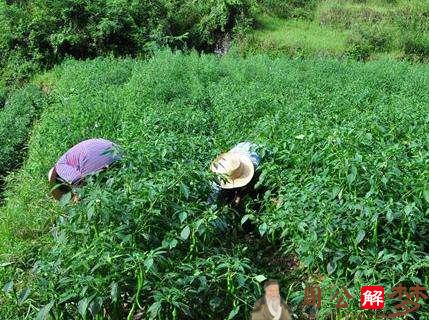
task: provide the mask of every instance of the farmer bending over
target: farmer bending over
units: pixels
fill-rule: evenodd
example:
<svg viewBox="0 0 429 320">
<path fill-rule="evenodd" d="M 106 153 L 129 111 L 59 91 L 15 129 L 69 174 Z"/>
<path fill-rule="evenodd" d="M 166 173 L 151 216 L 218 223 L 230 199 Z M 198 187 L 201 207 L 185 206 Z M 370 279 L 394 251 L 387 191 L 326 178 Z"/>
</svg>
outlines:
<svg viewBox="0 0 429 320">
<path fill-rule="evenodd" d="M 257 180 L 257 170 L 261 159 L 255 150 L 257 146 L 249 142 L 241 142 L 229 151 L 218 156 L 212 163 L 210 169 L 216 174 L 218 182 L 212 182 L 212 193 L 208 200 L 209 204 L 213 204 L 222 206 L 226 204 L 232 206 L 238 214 L 240 220 L 245 207 L 243 199 L 247 196 L 251 198 L 256 198 L 261 191 L 254 187 Z M 225 216 L 223 217 L 219 216 L 213 223 L 219 231 L 224 232 L 228 227 L 228 225 L 232 226 L 233 221 L 228 222 L 231 217 Z M 242 225 L 243 230 L 247 233 L 254 231 L 255 227 L 248 219 Z"/>
<path fill-rule="evenodd" d="M 218 183 L 213 183 L 213 191 L 210 201 L 219 200 L 226 202 L 230 202 L 237 206 L 241 201 L 245 195 L 253 192 L 255 180 L 255 171 L 258 167 L 260 162 L 260 156 L 255 152 L 256 145 L 249 142 L 241 142 L 229 151 L 218 156 L 212 163 L 210 168 L 218 177 Z"/>
<path fill-rule="evenodd" d="M 53 197 L 58 200 L 66 193 L 72 190 L 72 188 L 80 185 L 85 177 L 89 175 L 103 170 L 113 163 L 121 158 L 119 154 L 117 145 L 110 141 L 103 139 L 90 139 L 81 142 L 74 146 L 61 156 L 57 163 L 50 170 L 48 174 L 48 179 L 50 183 L 56 182 L 62 184 L 58 187 L 53 189 L 52 192 Z M 76 195 L 74 195 L 74 201 L 78 201 Z"/>
</svg>

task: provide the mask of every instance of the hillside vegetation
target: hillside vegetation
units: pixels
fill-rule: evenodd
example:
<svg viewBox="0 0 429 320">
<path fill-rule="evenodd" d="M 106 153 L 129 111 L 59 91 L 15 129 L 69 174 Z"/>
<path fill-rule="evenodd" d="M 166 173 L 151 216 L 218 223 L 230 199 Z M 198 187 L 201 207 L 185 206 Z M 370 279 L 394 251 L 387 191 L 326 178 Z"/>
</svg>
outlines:
<svg viewBox="0 0 429 320">
<path fill-rule="evenodd" d="M 374 62 L 363 64 L 351 61 L 270 59 L 264 56 L 242 58 L 174 54 L 163 52 L 146 61 L 106 59 L 82 62 L 70 60 L 38 80 L 51 88 L 51 97 L 32 133 L 27 158 L 22 169 L 8 178 L 5 206 L 0 209 L 0 280 L 7 284 L 1 296 L 0 319 L 32 319 L 49 314 L 55 319 L 132 319 L 161 317 L 167 319 L 246 319 L 255 301 L 261 294 L 260 282 L 267 278 L 280 279 L 283 295 L 297 317 L 302 317 L 303 285 L 321 285 L 322 289 L 347 287 L 354 297 L 348 309 L 336 309 L 325 290 L 320 318 L 336 312 L 338 319 L 361 312 L 358 297 L 362 285 L 377 284 L 386 286 L 387 291 L 399 283 L 429 285 L 428 235 L 429 185 L 429 131 L 429 68 L 406 63 Z M 103 137 L 120 143 L 126 155 L 121 163 L 107 171 L 90 178 L 79 191 L 81 201 L 77 204 L 55 203 L 49 195 L 46 173 L 60 155 L 75 143 L 91 137 Z M 207 203 L 212 178 L 208 171 L 210 160 L 243 139 L 258 142 L 263 159 L 258 186 L 262 192 L 256 199 L 245 198 L 241 214 L 228 206 L 218 207 Z M 421 308 L 414 315 L 427 320 L 428 306 L 421 300 Z M 256 227 L 252 233 L 245 232 L 240 225 L 248 219 Z M 219 218 L 229 224 L 226 230 L 217 229 Z M 385 310 L 394 310 L 390 303 Z"/>
<path fill-rule="evenodd" d="M 0 1 L 0 83 L 15 86 L 19 86 L 36 72 L 51 67 L 60 62 L 66 57 L 73 57 L 78 59 L 93 58 L 100 55 L 131 56 L 147 56 L 157 48 L 163 46 L 185 49 L 192 48 L 203 51 L 212 51 L 216 43 L 224 32 L 233 32 L 237 28 L 243 28 L 251 23 L 253 16 L 251 12 L 254 4 L 254 0 L 211 0 L 207 1 L 185 0 L 55 0 Z"/>
<path fill-rule="evenodd" d="M 285 54 L 296 57 L 318 57 L 323 56 L 368 60 L 384 58 L 397 59 L 404 59 L 416 62 L 427 62 L 429 58 L 429 1 L 391 0 L 357 0 L 339 1 L 335 0 L 263 0 L 261 6 L 260 14 L 257 19 L 258 25 L 255 31 L 242 38 L 238 44 L 239 51 L 244 54 L 262 52 L 277 55 Z"/>
</svg>

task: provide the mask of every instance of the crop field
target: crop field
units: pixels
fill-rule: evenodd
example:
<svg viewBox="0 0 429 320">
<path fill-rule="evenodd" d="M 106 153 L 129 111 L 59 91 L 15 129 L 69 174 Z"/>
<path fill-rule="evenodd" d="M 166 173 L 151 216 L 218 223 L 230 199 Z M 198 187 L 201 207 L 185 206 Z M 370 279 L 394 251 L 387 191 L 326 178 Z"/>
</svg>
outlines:
<svg viewBox="0 0 429 320">
<path fill-rule="evenodd" d="M 182 54 L 163 51 L 148 60 L 100 58 L 90 61 L 68 60 L 35 80 L 50 96 L 31 133 L 26 157 L 21 169 L 8 176 L 3 205 L 0 209 L 0 280 L 4 286 L 0 298 L 0 319 L 61 319 L 247 319 L 255 301 L 261 296 L 261 282 L 267 278 L 278 279 L 285 299 L 296 319 L 307 318 L 309 311 L 302 307 L 305 286 L 320 286 L 324 294 L 318 318 L 356 319 L 359 314 L 371 315 L 359 308 L 360 287 L 364 285 L 383 285 L 388 290 L 401 283 L 408 287 L 416 283 L 429 288 L 429 90 L 429 68 L 424 65 L 387 61 L 363 63 L 354 61 L 274 59 L 264 56 L 218 58 L 212 55 Z M 125 155 L 123 161 L 104 172 L 90 177 L 78 191 L 82 201 L 76 204 L 58 203 L 50 198 L 46 174 L 60 155 L 77 142 L 92 137 L 103 137 L 121 144 Z M 242 211 L 208 203 L 212 178 L 208 170 L 211 160 L 244 139 L 259 144 L 262 161 L 257 186 L 261 193 L 255 198 L 245 198 Z M 346 309 L 337 309 L 329 294 L 345 286 L 353 297 Z M 412 313 L 415 319 L 429 319 L 429 301 L 420 300 L 420 309 Z M 226 229 L 217 228 L 220 219 L 228 225 Z M 253 227 L 251 231 L 241 226 L 249 221 Z M 391 300 L 384 311 L 394 311 Z"/>
</svg>

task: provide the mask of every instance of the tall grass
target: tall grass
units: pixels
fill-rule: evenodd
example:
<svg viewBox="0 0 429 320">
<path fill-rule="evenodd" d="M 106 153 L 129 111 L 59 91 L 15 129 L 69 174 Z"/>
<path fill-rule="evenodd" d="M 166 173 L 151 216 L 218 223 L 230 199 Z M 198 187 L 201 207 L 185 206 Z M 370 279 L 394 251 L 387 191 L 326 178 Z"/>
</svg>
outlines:
<svg viewBox="0 0 429 320">
<path fill-rule="evenodd" d="M 428 68 L 402 63 L 370 62 L 302 61 L 255 56 L 247 59 L 225 58 L 193 54 L 189 56 L 164 52 L 147 61 L 100 59 L 84 62 L 68 61 L 48 76 L 58 79 L 52 93 L 54 100 L 45 110 L 31 137 L 28 159 L 22 170 L 9 181 L 6 205 L 1 209 L 0 232 L 2 259 L 0 278 L 4 282 L 14 279 L 13 287 L 4 296 L 0 316 L 9 319 L 30 319 L 49 311 L 55 319 L 86 318 L 125 319 L 139 314 L 144 318 L 189 319 L 247 319 L 254 302 L 262 294 L 259 282 L 266 277 L 280 279 L 283 295 L 297 317 L 302 317 L 303 286 L 320 284 L 325 293 L 320 316 L 356 317 L 361 311 L 357 299 L 361 285 L 381 284 L 388 290 L 399 283 L 428 285 L 428 139 Z M 80 190 L 81 203 L 62 206 L 49 199 L 46 172 L 66 149 L 83 139 L 99 136 L 113 140 L 123 146 L 126 156 L 119 165 L 89 179 Z M 216 155 L 242 140 L 250 140 L 260 144 L 263 161 L 258 184 L 263 191 L 257 198 L 244 198 L 243 213 L 228 206 L 220 207 L 207 204 L 210 188 L 209 163 Z M 332 285 L 336 288 L 347 287 L 355 298 L 348 309 L 336 311 L 327 293 Z M 247 219 L 255 225 L 255 232 L 248 234 L 240 226 Z M 422 307 L 413 314 L 423 320 L 429 308 L 421 301 Z M 230 226 L 222 233 L 215 225 L 221 218 Z"/>
<path fill-rule="evenodd" d="M 331 1 L 327 1 L 318 7 L 316 14 L 316 20 L 322 24 L 343 29 L 348 29 L 352 31 L 352 35 L 349 40 L 349 52 L 351 56 L 360 59 L 369 59 L 373 54 L 381 51 L 385 52 L 398 51 L 402 52 L 402 58 L 406 58 L 414 61 L 428 61 L 429 37 L 429 25 L 427 17 L 429 13 L 429 1 L 375 2 L 366 2 L 360 3 Z"/>
<path fill-rule="evenodd" d="M 307 57 L 311 56 L 320 57 L 342 57 L 347 48 L 347 43 L 350 32 L 340 30 L 327 26 L 322 26 L 309 20 L 289 19 L 287 20 L 267 15 L 263 15 L 256 20 L 261 28 L 257 28 L 252 34 L 239 41 L 236 50 L 244 55 L 255 53 L 266 53 L 273 56 L 283 55 L 286 54 L 293 57 Z"/>
<path fill-rule="evenodd" d="M 270 10 L 262 10 L 263 14 L 259 20 L 259 27 L 252 33 L 237 42 L 241 53 L 259 52 L 311 57 L 318 56 L 326 56 L 357 59 L 362 60 L 370 60 L 388 56 L 398 60 L 409 60 L 415 62 L 427 62 L 429 57 L 429 1 L 349 1 L 328 0 L 324 1 L 268 1 Z M 279 13 L 280 8 L 286 8 L 287 13 Z M 295 10 L 306 12 L 304 14 L 294 14 Z M 295 38 L 299 40 L 290 41 Z"/>
</svg>

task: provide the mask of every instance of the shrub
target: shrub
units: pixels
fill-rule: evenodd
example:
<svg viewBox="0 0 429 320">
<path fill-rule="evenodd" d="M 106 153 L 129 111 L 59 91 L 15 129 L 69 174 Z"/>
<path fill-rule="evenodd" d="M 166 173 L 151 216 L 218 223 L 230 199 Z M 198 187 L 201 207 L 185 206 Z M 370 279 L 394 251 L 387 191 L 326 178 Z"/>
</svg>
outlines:
<svg viewBox="0 0 429 320">
<path fill-rule="evenodd" d="M 40 66 L 36 63 L 24 57 L 18 52 L 16 52 L 7 57 L 3 63 L 4 64 L 0 63 L 0 70 L 1 78 L 0 82 L 10 91 L 21 88 L 23 86 L 27 83 L 29 78 L 37 72 L 40 71 Z"/>
<path fill-rule="evenodd" d="M 78 58 L 93 57 L 110 53 L 117 55 L 149 54 L 155 47 L 167 45 L 180 48 L 193 47 L 202 50 L 211 50 L 220 33 L 231 30 L 239 23 L 250 23 L 252 0 L 213 0 L 204 2 L 192 0 L 170 0 L 166 1 L 156 0 L 145 1 L 105 0 L 61 0 L 45 1 L 41 0 L 29 1 L 25 0 L 16 2 L 4 2 L 0 7 L 0 44 L 3 66 L 13 71 L 16 61 L 26 61 L 23 67 L 28 68 L 27 64 L 33 63 L 39 67 L 50 67 L 61 61 L 67 56 Z M 19 72 L 20 76 L 27 74 L 24 72 Z"/>
<path fill-rule="evenodd" d="M 427 60 L 427 55 L 425 49 L 428 39 L 427 35 L 429 31 L 429 7 L 427 1 L 411 1 L 396 3 L 367 4 L 365 3 L 344 3 L 336 1 L 328 1 L 318 6 L 316 13 L 316 19 L 322 26 L 330 26 L 350 31 L 349 47 L 347 51 L 347 55 L 360 60 L 364 60 L 383 52 L 390 54 L 394 53 L 395 56 L 421 62 Z"/>
<path fill-rule="evenodd" d="M 371 25 L 367 24 L 360 24 L 354 26 L 350 37 L 347 42 L 348 47 L 347 52 L 348 55 L 355 59 L 361 60 L 365 60 L 369 58 L 371 54 L 385 51 L 389 51 L 392 41 L 391 30 L 389 30 L 387 26 L 380 24 Z"/>
<path fill-rule="evenodd" d="M 231 32 L 237 28 L 245 28 L 251 25 L 253 21 L 254 9 L 254 1 L 250 0 L 228 0 L 194 1 L 188 0 L 177 6 L 177 10 L 172 11 L 170 15 L 172 20 L 171 32 L 179 34 L 189 34 L 185 39 L 186 46 L 204 51 L 213 51 L 215 44 L 224 33 Z"/>
<path fill-rule="evenodd" d="M 429 38 L 425 37 L 415 37 L 415 35 L 413 35 L 405 38 L 404 43 L 404 49 L 403 47 L 405 54 L 406 54 L 412 57 L 415 57 L 416 60 L 423 62 L 427 62 L 429 59 Z"/>
<path fill-rule="evenodd" d="M 304 285 L 320 284 L 322 288 L 347 286 L 355 298 L 349 309 L 337 312 L 337 318 L 354 317 L 360 310 L 356 298 L 362 284 L 377 283 L 385 286 L 387 291 L 398 283 L 428 285 L 427 190 L 428 69 L 404 63 L 381 62 L 365 64 L 324 60 L 305 61 L 254 56 L 248 59 L 224 58 L 193 54 L 189 56 L 164 52 L 147 61 L 100 59 L 84 62 L 68 61 L 56 70 L 58 80 L 52 94 L 54 99 L 42 116 L 31 141 L 28 160 L 21 172 L 14 177 L 7 191 L 7 202 L 0 215 L 0 251 L 10 254 L 0 275 L 5 282 L 14 274 L 17 297 L 31 287 L 30 299 L 19 302 L 11 293 L 1 298 L 7 302 L 0 315 L 5 318 L 21 318 L 30 309 L 30 319 L 38 313 L 31 306 L 47 309 L 59 319 L 85 317 L 110 319 L 163 317 L 174 319 L 230 318 L 245 319 L 261 292 L 258 282 L 266 277 L 280 279 L 284 296 L 299 317 Z M 75 205 L 60 205 L 49 199 L 46 172 L 63 152 L 80 140 L 99 136 L 121 143 L 126 155 L 122 162 L 109 170 L 89 178 L 79 192 L 82 201 Z M 243 199 L 243 212 L 238 213 L 229 206 L 220 207 L 207 204 L 212 177 L 207 173 L 211 159 L 243 139 L 259 143 L 263 160 L 258 184 L 263 191 L 256 197 Z M 240 225 L 246 219 L 254 224 L 255 232 L 246 234 Z M 230 226 L 223 233 L 214 225 L 221 218 Z M 332 312 L 328 304 L 322 304 L 321 317 Z M 426 304 L 414 313 L 416 317 L 427 314 Z M 24 246 L 26 255 L 19 254 Z"/>
<path fill-rule="evenodd" d="M 400 38 L 400 43 L 404 52 L 410 59 L 422 62 L 428 61 L 429 57 L 429 4 L 424 2 L 420 3 L 418 2 L 413 6 L 411 4 L 398 11 L 396 15 L 392 16 L 392 19 L 403 31 Z"/>
<path fill-rule="evenodd" d="M 319 6 L 316 15 L 316 19 L 320 24 L 340 28 L 350 28 L 355 25 L 366 24 L 374 24 L 382 22 L 385 20 L 385 13 L 374 8 L 369 7 L 365 5 L 359 5 L 355 6 L 345 3 L 334 1 Z"/>
<path fill-rule="evenodd" d="M 405 2 L 403 5 L 398 7 L 397 10 L 391 12 L 390 19 L 402 30 L 406 32 L 422 35 L 429 32 L 429 2 L 425 1 L 411 1 L 409 2 Z"/>
</svg>

